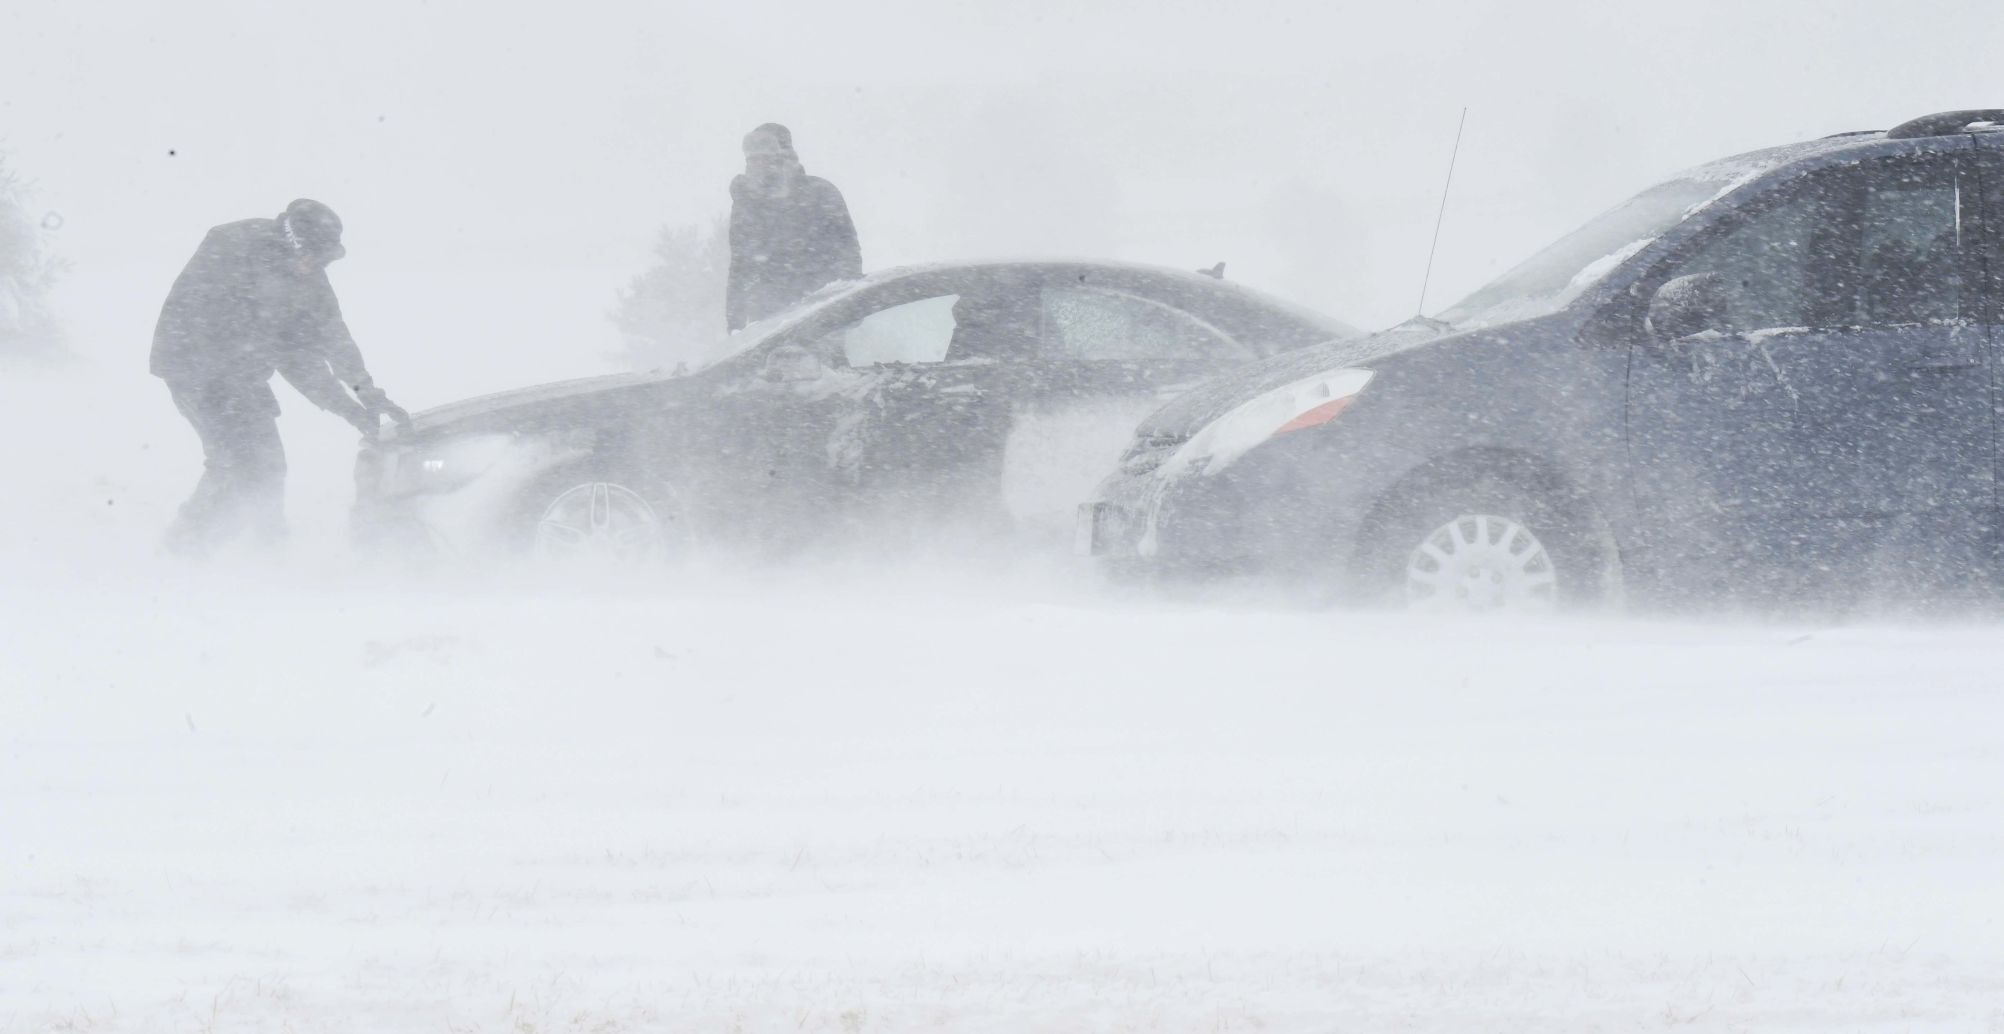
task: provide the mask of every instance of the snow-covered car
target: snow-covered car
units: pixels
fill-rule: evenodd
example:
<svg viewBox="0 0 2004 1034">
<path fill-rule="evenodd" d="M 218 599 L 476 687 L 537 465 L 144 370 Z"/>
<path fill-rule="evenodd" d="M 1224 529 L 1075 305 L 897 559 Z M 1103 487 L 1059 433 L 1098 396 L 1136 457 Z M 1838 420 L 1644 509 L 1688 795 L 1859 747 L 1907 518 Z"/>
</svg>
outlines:
<svg viewBox="0 0 2004 1034">
<path fill-rule="evenodd" d="M 1568 235 L 1433 319 L 1417 318 L 1384 334 L 1272 359 L 1211 381 L 1146 418 L 1117 470 L 1079 514 L 1079 540 L 1111 566 L 1148 573 L 1245 571 L 1296 578 L 1351 598 L 1454 609 L 1537 608 L 1610 599 L 1678 604 L 1980 593 L 1994 575 L 1999 536 L 1997 378 L 2004 338 L 2004 110 L 1928 115 L 1887 130 L 1846 134 L 1715 161 L 1653 187 Z"/>
<path fill-rule="evenodd" d="M 591 556 L 627 562 L 703 546 L 770 554 L 832 537 L 902 538 L 959 517 L 984 530 L 1046 527 L 1062 542 L 1077 505 L 1118 456 L 1139 417 L 1188 386 L 1221 370 L 1357 334 L 1345 325 L 1209 275 L 1106 263 L 1032 262 L 947 265 L 899 269 L 827 287 L 788 312 L 730 335 L 723 357 L 696 371 L 601 377 L 479 398 L 417 414 L 411 428 L 365 446 L 358 459 L 355 528 L 368 541 L 405 540 L 458 556 L 519 549 L 548 558 Z"/>
</svg>

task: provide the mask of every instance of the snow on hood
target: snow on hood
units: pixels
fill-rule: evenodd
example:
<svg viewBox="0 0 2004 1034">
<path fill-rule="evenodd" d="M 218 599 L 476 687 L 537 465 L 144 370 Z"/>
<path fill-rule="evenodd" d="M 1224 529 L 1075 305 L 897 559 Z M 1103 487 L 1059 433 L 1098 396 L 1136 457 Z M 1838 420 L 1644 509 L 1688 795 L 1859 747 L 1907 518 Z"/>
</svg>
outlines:
<svg viewBox="0 0 2004 1034">
<path fill-rule="evenodd" d="M 1142 421 L 1137 433 L 1150 437 L 1188 437 L 1251 398 L 1327 371 L 1363 365 L 1399 351 L 1442 337 L 1450 329 L 1437 321 L 1416 317 L 1377 334 L 1290 351 L 1237 369 L 1204 382 L 1163 406 Z"/>
<path fill-rule="evenodd" d="M 720 345 L 677 372 L 664 369 L 578 378 L 495 393 L 451 403 L 420 412 L 413 417 L 413 434 L 419 434 L 506 410 L 548 404 L 620 388 L 637 387 L 701 373 L 760 344 L 780 330 L 802 320 L 825 303 L 876 281 L 869 277 L 859 280 L 837 281 L 819 288 L 788 309 L 720 338 Z M 385 441 L 394 441 L 399 435 L 387 431 Z"/>
<path fill-rule="evenodd" d="M 414 414 L 411 435 L 417 435 L 499 412 L 558 402 L 621 388 L 638 387 L 671 379 L 673 375 L 658 370 L 644 373 L 613 374 L 568 380 L 490 394 L 443 405 Z M 404 435 L 386 430 L 384 441 L 393 441 Z"/>
</svg>

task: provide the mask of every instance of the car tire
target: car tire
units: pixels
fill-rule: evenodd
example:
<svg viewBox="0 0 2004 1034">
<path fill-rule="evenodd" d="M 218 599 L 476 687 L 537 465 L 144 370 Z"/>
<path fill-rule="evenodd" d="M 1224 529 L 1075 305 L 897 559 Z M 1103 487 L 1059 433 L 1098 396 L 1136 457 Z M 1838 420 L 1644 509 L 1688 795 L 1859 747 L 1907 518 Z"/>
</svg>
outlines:
<svg viewBox="0 0 2004 1034">
<path fill-rule="evenodd" d="M 523 555 L 536 564 L 553 568 L 623 570 L 655 566 L 686 559 L 695 544 L 686 507 L 669 492 L 643 493 L 613 475 L 578 469 L 544 478 L 524 494 L 515 519 L 517 543 Z"/>
<path fill-rule="evenodd" d="M 1602 605 L 1615 596 L 1613 550 L 1591 519 L 1581 516 L 1583 508 L 1555 505 L 1546 494 L 1528 491 L 1509 481 L 1487 476 L 1441 479 L 1407 493 L 1406 501 L 1389 507 L 1353 563 L 1354 580 L 1367 600 L 1404 610 L 1428 613 L 1537 615 Z"/>
</svg>

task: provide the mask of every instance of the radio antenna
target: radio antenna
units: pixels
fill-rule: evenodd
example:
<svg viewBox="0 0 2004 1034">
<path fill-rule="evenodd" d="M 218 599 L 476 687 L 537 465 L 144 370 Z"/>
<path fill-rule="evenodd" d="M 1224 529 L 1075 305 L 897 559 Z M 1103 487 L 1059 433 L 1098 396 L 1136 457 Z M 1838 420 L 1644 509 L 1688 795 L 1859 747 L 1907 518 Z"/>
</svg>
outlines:
<svg viewBox="0 0 2004 1034">
<path fill-rule="evenodd" d="M 1464 105 L 1458 124 L 1443 190 L 1432 241 L 1424 275 L 1417 314 L 1424 316 L 1424 305 L 1436 252 L 1445 210 L 1460 142 L 1465 124 L 1468 108 Z"/>
</svg>

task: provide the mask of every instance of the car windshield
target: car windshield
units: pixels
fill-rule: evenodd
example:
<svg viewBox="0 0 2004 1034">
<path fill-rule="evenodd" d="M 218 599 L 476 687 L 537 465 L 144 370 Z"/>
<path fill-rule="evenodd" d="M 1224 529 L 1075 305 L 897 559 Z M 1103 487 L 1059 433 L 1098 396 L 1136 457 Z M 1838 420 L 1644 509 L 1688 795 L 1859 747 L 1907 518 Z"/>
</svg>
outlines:
<svg viewBox="0 0 2004 1034">
<path fill-rule="evenodd" d="M 837 298 L 847 295 L 871 281 L 863 279 L 832 282 L 812 292 L 787 309 L 745 326 L 736 331 L 716 335 L 704 348 L 691 350 L 698 356 L 681 372 L 692 373 L 743 353 L 771 338 L 776 332 L 797 322 L 814 310 Z"/>
<path fill-rule="evenodd" d="M 1731 180 L 1697 177 L 1669 181 L 1646 191 L 1583 225 L 1439 315 L 1457 330 L 1517 321 L 1554 312 L 1574 300 L 1632 255 L 1730 187 Z"/>
</svg>

